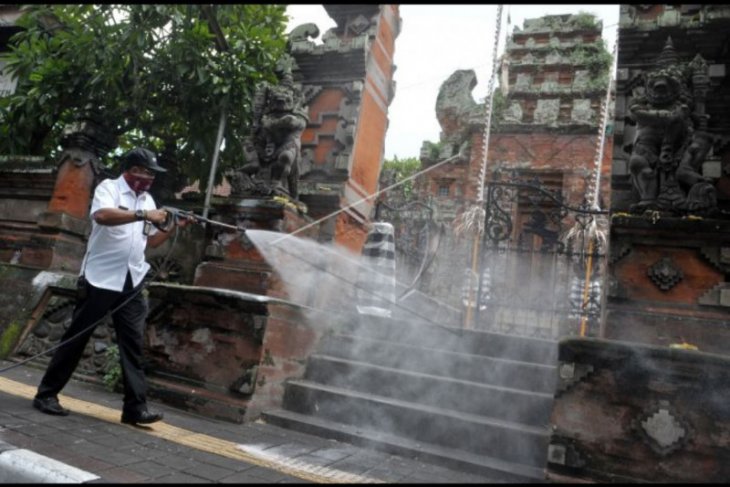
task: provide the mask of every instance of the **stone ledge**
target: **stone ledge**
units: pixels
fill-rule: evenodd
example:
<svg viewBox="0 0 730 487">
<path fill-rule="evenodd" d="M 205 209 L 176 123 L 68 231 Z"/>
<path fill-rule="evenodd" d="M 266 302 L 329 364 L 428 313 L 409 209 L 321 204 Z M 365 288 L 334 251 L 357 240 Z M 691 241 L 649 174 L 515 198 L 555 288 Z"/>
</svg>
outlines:
<svg viewBox="0 0 730 487">
<path fill-rule="evenodd" d="M 48 211 L 39 215 L 37 222 L 38 226 L 44 229 L 60 230 L 69 233 L 83 237 L 86 237 L 90 229 L 90 224 L 88 220 L 79 219 L 62 212 L 52 212 Z"/>
</svg>

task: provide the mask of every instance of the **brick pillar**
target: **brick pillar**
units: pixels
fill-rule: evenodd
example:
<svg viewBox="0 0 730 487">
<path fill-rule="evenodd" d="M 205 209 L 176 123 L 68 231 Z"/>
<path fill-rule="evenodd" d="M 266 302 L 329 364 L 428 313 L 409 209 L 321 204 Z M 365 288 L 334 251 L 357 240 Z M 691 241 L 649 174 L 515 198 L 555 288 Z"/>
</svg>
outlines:
<svg viewBox="0 0 730 487">
<path fill-rule="evenodd" d="M 395 94 L 395 85 L 393 81 L 395 43 L 401 24 L 398 5 L 324 4 L 324 8 L 337 25 L 323 34 L 324 44 L 318 46 L 308 39 L 314 34 L 304 25 L 291 33 L 291 53 L 297 63 L 297 69 L 293 70 L 295 78 L 303 87 L 305 101 L 309 108 L 309 122 L 302 136 L 302 160 L 299 199 L 307 205 L 311 217 L 318 219 L 347 207 L 347 211 L 341 212 L 321 226 L 320 240 L 330 239 L 356 253 L 360 252 L 365 241 L 374 199 L 364 199 L 378 190 L 378 179 L 383 161 L 384 142 L 388 124 L 388 108 Z"/>
<path fill-rule="evenodd" d="M 37 222 L 39 228 L 37 233 L 21 252 L 20 264 L 49 269 L 68 270 L 74 272 L 80 268 L 89 227 L 88 212 L 96 180 L 102 168 L 99 158 L 115 147 L 115 140 L 97 119 L 89 115 L 81 115 L 77 121 L 65 128 L 61 144 L 64 150 L 60 155 L 55 185 L 46 211 L 39 215 Z"/>
</svg>

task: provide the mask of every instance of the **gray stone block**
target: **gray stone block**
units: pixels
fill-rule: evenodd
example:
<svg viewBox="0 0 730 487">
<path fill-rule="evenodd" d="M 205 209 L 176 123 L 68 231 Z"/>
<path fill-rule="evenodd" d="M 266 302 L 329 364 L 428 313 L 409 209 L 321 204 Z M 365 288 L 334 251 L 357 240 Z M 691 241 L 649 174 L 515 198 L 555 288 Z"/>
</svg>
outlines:
<svg viewBox="0 0 730 487">
<path fill-rule="evenodd" d="M 717 179 L 722 176 L 722 168 L 721 161 L 717 160 L 710 160 L 712 161 L 707 161 L 702 164 L 702 172 L 703 176 Z"/>
<path fill-rule="evenodd" d="M 726 74 L 726 69 L 725 64 L 711 64 L 708 69 L 708 75 L 712 78 L 724 77 Z"/>
<path fill-rule="evenodd" d="M 720 289 L 720 306 L 730 307 L 730 289 Z"/>
</svg>

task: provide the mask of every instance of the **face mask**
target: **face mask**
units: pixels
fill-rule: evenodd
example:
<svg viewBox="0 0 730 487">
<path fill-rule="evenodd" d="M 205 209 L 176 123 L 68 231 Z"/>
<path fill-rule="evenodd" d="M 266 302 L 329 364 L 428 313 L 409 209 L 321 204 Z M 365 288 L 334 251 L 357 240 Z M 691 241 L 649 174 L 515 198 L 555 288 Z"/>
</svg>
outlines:
<svg viewBox="0 0 730 487">
<path fill-rule="evenodd" d="M 126 171 L 123 176 L 125 180 L 131 189 L 138 195 L 142 194 L 141 193 L 149 190 L 155 178 L 146 176 L 132 174 Z"/>
</svg>

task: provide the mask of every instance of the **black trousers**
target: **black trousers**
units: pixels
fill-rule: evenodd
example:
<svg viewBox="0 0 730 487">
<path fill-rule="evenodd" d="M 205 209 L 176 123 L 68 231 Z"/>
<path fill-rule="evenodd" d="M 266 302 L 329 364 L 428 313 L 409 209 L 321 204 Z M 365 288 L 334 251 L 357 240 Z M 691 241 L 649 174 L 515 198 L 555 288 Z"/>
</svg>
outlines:
<svg viewBox="0 0 730 487">
<path fill-rule="evenodd" d="M 144 281 L 136 288 L 132 286 L 131 276 L 128 272 L 123 291 L 119 292 L 97 288 L 87 283 L 88 289 L 86 298 L 76 303 L 71 323 L 60 340 L 64 342 L 99 320 L 109 311 L 118 307 L 125 301 L 130 299 L 111 315 L 116 334 L 123 377 L 124 395 L 124 412 L 135 414 L 145 410 L 147 385 L 142 365 L 143 347 L 143 332 L 148 309 L 146 300 L 140 291 Z M 81 359 L 83 351 L 94 330 L 95 326 L 83 332 L 80 336 L 58 348 L 52 358 L 38 388 L 36 397 L 43 398 L 56 396 L 68 382 Z"/>
</svg>

